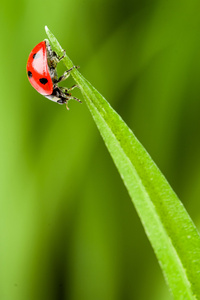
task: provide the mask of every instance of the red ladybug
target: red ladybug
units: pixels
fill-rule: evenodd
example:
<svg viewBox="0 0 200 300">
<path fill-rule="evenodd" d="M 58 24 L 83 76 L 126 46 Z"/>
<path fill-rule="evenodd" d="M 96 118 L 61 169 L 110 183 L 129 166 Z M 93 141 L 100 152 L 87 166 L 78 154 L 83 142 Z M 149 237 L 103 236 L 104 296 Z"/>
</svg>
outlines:
<svg viewBox="0 0 200 300">
<path fill-rule="evenodd" d="M 51 100 L 60 104 L 66 103 L 66 106 L 68 110 L 67 104 L 68 100 L 73 99 L 78 100 L 81 104 L 81 101 L 75 97 L 73 97 L 69 92 L 74 88 L 79 86 L 76 85 L 72 86 L 71 88 L 61 87 L 58 86 L 58 83 L 66 79 L 70 76 L 70 72 L 74 69 L 79 67 L 74 66 L 70 69 L 64 72 L 62 76 L 58 78 L 56 69 L 57 63 L 63 59 L 65 55 L 65 50 L 64 54 L 61 58 L 52 50 L 48 40 L 46 39 L 37 45 L 36 45 L 31 52 L 28 59 L 27 64 L 27 70 L 28 78 L 31 84 L 39 93 L 43 95 L 47 98 Z"/>
</svg>

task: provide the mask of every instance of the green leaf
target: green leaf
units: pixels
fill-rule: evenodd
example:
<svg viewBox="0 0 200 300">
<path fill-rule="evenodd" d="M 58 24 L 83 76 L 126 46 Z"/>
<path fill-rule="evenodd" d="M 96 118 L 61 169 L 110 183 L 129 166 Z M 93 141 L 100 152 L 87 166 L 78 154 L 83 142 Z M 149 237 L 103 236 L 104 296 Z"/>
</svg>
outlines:
<svg viewBox="0 0 200 300">
<path fill-rule="evenodd" d="M 146 233 L 151 243 L 168 284 L 175 299 L 200 299 L 200 237 L 197 230 L 185 209 L 165 178 L 162 174 L 149 155 L 119 115 L 113 109 L 99 92 L 74 68 L 72 75 L 74 79 L 80 87 L 86 102 L 117 168 L 134 204 L 143 225 Z M 62 55 L 63 50 L 54 36 L 46 26 L 46 31 L 50 41 L 59 55 Z M 67 56 L 62 60 L 68 69 L 74 66 L 72 62 Z"/>
</svg>

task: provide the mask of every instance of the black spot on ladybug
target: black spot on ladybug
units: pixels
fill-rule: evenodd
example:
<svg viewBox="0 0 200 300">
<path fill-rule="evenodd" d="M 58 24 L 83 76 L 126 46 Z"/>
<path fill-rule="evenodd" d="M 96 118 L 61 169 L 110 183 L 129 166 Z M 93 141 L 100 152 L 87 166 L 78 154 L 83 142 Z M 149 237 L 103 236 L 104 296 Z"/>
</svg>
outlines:
<svg viewBox="0 0 200 300">
<path fill-rule="evenodd" d="M 42 83 L 44 85 L 49 81 L 45 78 L 41 78 L 39 79 L 40 83 Z"/>
<path fill-rule="evenodd" d="M 41 56 L 40 53 L 36 52 L 38 53 L 34 53 L 32 57 L 34 58 L 32 59 L 37 59 Z"/>
<path fill-rule="evenodd" d="M 32 78 L 32 72 L 30 71 L 28 71 L 28 77 L 31 78 Z"/>
</svg>

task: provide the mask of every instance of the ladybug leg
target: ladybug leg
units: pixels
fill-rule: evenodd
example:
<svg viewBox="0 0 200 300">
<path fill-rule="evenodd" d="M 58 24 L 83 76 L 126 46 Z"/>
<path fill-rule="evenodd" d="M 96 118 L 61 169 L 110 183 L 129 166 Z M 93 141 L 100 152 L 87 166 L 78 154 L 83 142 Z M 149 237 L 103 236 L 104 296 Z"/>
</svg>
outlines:
<svg viewBox="0 0 200 300">
<path fill-rule="evenodd" d="M 83 102 L 79 99 L 73 96 L 72 97 L 69 93 L 69 95 L 66 99 L 66 106 L 67 110 L 69 110 L 68 105 L 68 101 L 72 99 L 78 101 L 80 103 L 81 103 Z"/>
<path fill-rule="evenodd" d="M 52 53 L 54 58 L 56 58 L 57 63 L 61 61 L 66 55 L 66 51 L 64 50 L 63 49 L 63 54 L 60 58 L 54 50 L 53 53 Z"/>
<path fill-rule="evenodd" d="M 73 85 L 71 88 L 67 88 L 67 91 L 71 91 L 75 88 L 81 88 L 77 85 Z"/>
<path fill-rule="evenodd" d="M 60 77 L 56 82 L 57 83 L 58 83 L 67 79 L 70 75 L 71 72 L 75 67 L 76 69 L 80 67 L 78 66 L 73 66 L 73 67 L 66 71 L 65 71 L 63 75 L 61 76 Z"/>
<path fill-rule="evenodd" d="M 60 58 L 59 56 L 58 58 L 60 62 L 66 55 L 66 52 L 67 51 L 63 50 L 63 54 Z"/>
<path fill-rule="evenodd" d="M 73 96 L 72 97 L 70 93 L 68 97 L 67 95 L 67 100 L 73 99 L 74 100 L 79 101 L 77 102 L 81 103 L 83 102 L 79 99 Z"/>
<path fill-rule="evenodd" d="M 68 98 L 69 100 L 72 99 L 78 101 L 80 103 L 81 103 L 83 102 L 79 99 L 75 97 L 70 95 Z"/>
<path fill-rule="evenodd" d="M 73 99 L 79 102 L 80 103 L 82 103 L 81 100 L 73 96 L 71 96 L 71 94 L 67 92 L 70 90 L 71 90 L 71 88 L 69 89 L 63 87 L 59 87 L 59 94 L 60 100 L 59 100 L 56 102 L 61 103 L 61 104 L 66 103 L 66 108 L 69 110 L 67 103 L 69 99 L 70 100 Z M 72 87 L 72 89 L 78 86 L 76 86 L 76 85 Z"/>
<path fill-rule="evenodd" d="M 71 96 L 71 93 L 67 93 L 70 91 L 74 89 L 75 88 L 79 88 L 79 86 L 75 85 L 70 88 L 60 87 L 61 92 L 62 90 L 62 95 L 64 95 L 68 99 L 70 99 L 68 100 L 73 99 L 79 102 L 80 103 L 81 103 L 83 102 L 79 99 L 73 96 Z"/>
<path fill-rule="evenodd" d="M 50 68 L 55 69 L 56 69 L 57 64 L 66 56 L 66 53 L 64 49 L 63 52 L 64 53 L 60 58 L 55 51 L 52 51 L 50 56 L 48 58 L 48 63 Z"/>
</svg>

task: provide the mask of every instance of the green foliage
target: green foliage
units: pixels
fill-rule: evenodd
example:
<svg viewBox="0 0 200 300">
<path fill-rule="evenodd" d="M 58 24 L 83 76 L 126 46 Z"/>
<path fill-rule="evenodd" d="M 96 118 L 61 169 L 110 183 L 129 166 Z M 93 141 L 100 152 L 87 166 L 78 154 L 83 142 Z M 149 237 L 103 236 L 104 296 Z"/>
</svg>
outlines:
<svg viewBox="0 0 200 300">
<path fill-rule="evenodd" d="M 148 237 L 151 242 L 169 285 L 175 299 L 200 299 L 200 237 L 188 214 L 162 174 L 143 147 L 138 141 L 132 132 L 120 117 L 111 107 L 102 96 L 76 69 L 72 75 L 80 87 L 92 115 L 111 155 L 116 165 L 140 217 Z M 62 49 L 57 40 L 46 26 L 47 34 L 52 44 L 57 52 L 62 56 Z M 72 67 L 72 63 L 67 56 L 63 61 L 68 69 Z"/>
</svg>

